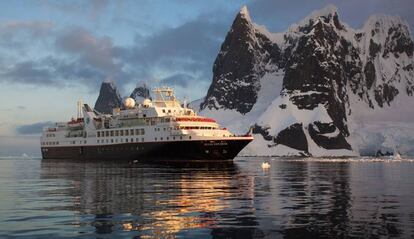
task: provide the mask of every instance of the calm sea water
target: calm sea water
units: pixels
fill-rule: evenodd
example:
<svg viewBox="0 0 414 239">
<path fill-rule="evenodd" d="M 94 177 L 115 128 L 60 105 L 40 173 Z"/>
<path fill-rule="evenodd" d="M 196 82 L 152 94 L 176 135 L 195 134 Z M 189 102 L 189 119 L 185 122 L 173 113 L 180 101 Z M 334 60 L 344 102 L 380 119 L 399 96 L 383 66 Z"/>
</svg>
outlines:
<svg viewBox="0 0 414 239">
<path fill-rule="evenodd" d="M 38 159 L 0 159 L 0 238 L 217 238 L 298 238 L 391 237 L 414 238 L 414 160 L 399 161 L 367 159 L 294 159 L 246 158 L 236 158 L 233 164 L 208 164 L 162 165 L 127 162 L 88 162 L 46 161 Z M 267 159 L 272 166 L 265 172 L 259 165 Z"/>
</svg>

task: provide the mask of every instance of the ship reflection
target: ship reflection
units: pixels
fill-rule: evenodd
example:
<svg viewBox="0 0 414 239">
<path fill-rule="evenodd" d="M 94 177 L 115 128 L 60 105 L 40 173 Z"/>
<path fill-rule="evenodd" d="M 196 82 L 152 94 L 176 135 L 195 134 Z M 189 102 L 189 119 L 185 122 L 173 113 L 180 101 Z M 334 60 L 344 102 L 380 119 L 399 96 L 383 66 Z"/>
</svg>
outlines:
<svg viewBox="0 0 414 239">
<path fill-rule="evenodd" d="M 178 238 L 289 238 L 400 237 L 407 238 L 412 235 L 413 215 L 411 208 L 414 202 L 410 194 L 412 190 L 412 180 L 409 167 L 404 175 L 409 179 L 402 182 L 391 179 L 396 175 L 387 164 L 372 164 L 285 160 L 273 161 L 270 169 L 264 172 L 259 165 L 264 159 L 246 158 L 239 158 L 236 163 L 190 164 L 148 164 L 129 162 L 97 162 L 41 161 L 41 176 L 44 182 L 53 182 L 53 187 L 37 195 L 47 200 L 56 196 L 63 199 L 62 203 L 49 203 L 42 210 L 61 212 L 66 211 L 74 212 L 75 216 L 73 225 L 81 237 Z M 386 186 L 383 181 L 391 184 Z"/>
<path fill-rule="evenodd" d="M 96 234 L 124 235 L 125 233 L 144 238 L 167 238 L 190 234 L 204 237 L 214 235 L 219 219 L 225 218 L 229 216 L 225 212 L 234 207 L 234 203 L 226 199 L 243 198 L 243 204 L 247 200 L 253 200 L 253 178 L 246 175 L 235 165 L 230 162 L 222 164 L 218 163 L 152 164 L 145 164 L 129 162 L 91 162 L 42 160 L 41 177 L 47 179 L 62 179 L 71 183 L 71 189 L 67 191 L 68 196 L 72 198 L 73 202 L 66 210 L 77 211 L 80 215 L 78 225 L 81 229 L 93 226 Z M 250 217 L 254 222 L 253 203 L 248 203 Z M 240 225 L 246 224 L 244 221 L 240 221 Z M 233 232 L 228 230 L 227 235 Z"/>
</svg>

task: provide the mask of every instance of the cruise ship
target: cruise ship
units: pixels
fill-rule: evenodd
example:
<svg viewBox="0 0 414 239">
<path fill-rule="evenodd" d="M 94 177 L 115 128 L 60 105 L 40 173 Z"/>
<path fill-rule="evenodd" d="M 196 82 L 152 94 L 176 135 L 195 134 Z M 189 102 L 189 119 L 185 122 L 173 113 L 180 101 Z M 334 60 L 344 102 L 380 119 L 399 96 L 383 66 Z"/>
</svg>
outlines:
<svg viewBox="0 0 414 239">
<path fill-rule="evenodd" d="M 153 90 L 153 100 L 145 99 L 138 104 L 131 98 L 125 98 L 123 108 L 114 108 L 112 114 L 102 114 L 94 110 L 86 104 L 78 103 L 78 116 L 70 121 L 57 123 L 52 127 L 44 127 L 41 139 L 41 151 L 43 159 L 67 159 L 98 160 L 111 159 L 116 160 L 121 159 L 142 161 L 147 160 L 232 160 L 253 138 L 250 132 L 245 135 L 234 135 L 227 129 L 221 126 L 213 119 L 197 115 L 193 109 L 187 108 L 186 104 L 182 105 L 175 96 L 172 88 L 166 87 L 160 87 Z"/>
</svg>

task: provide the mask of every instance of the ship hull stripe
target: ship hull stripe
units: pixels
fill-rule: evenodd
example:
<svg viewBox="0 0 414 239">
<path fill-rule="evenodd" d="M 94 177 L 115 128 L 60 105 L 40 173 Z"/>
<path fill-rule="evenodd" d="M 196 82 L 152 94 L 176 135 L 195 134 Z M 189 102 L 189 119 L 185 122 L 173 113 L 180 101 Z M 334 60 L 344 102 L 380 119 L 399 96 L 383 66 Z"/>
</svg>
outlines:
<svg viewBox="0 0 414 239">
<path fill-rule="evenodd" d="M 139 160 L 139 161 L 154 160 L 231 160 L 253 139 L 234 140 L 203 140 L 163 142 L 145 142 L 129 143 L 113 145 L 86 146 L 58 147 L 42 147 L 42 157 L 45 159 L 69 159 L 92 160 Z"/>
</svg>

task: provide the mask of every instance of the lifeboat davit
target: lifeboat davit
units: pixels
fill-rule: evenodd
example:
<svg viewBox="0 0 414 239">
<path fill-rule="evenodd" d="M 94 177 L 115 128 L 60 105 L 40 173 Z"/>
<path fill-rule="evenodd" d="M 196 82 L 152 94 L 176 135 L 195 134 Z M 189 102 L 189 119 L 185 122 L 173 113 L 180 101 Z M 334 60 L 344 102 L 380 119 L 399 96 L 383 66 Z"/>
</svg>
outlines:
<svg viewBox="0 0 414 239">
<path fill-rule="evenodd" d="M 72 118 L 72 120 L 68 122 L 68 127 L 73 130 L 78 129 L 82 129 L 84 125 L 84 119 L 82 118 L 77 118 L 76 120 Z"/>
</svg>

